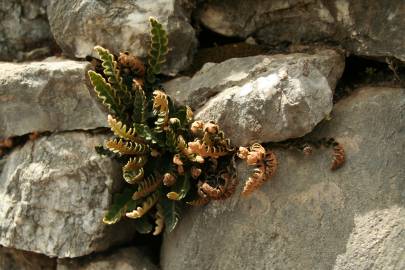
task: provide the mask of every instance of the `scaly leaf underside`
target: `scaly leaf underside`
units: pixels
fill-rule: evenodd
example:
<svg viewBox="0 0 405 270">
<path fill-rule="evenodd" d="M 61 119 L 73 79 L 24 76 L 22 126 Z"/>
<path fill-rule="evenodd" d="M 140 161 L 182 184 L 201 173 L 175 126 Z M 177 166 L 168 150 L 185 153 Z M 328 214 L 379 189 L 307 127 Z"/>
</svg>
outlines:
<svg viewBox="0 0 405 270">
<path fill-rule="evenodd" d="M 162 177 L 151 174 L 148 177 L 138 184 L 138 190 L 133 195 L 133 199 L 136 200 L 145 197 L 156 190 L 162 183 Z"/>
<path fill-rule="evenodd" d="M 131 128 L 127 129 L 127 126 L 120 121 L 119 121 L 112 116 L 110 115 L 108 115 L 108 120 L 107 120 L 110 127 L 114 134 L 115 135 L 123 139 L 136 142 L 138 141 L 139 143 L 139 139 L 137 138 L 136 137 L 136 132 L 134 128 Z"/>
<path fill-rule="evenodd" d="M 134 210 L 130 212 L 126 213 L 126 215 L 127 217 L 136 219 L 141 217 L 146 213 L 155 205 L 158 200 L 159 196 L 159 192 L 154 192 L 143 201 L 142 206 L 139 206 Z"/>
<path fill-rule="evenodd" d="M 149 150 L 149 146 L 148 145 L 134 142 L 130 142 L 119 139 L 115 138 L 117 139 L 111 139 L 106 141 L 106 147 L 111 151 L 118 154 L 123 155 L 142 155 L 146 154 Z"/>
</svg>

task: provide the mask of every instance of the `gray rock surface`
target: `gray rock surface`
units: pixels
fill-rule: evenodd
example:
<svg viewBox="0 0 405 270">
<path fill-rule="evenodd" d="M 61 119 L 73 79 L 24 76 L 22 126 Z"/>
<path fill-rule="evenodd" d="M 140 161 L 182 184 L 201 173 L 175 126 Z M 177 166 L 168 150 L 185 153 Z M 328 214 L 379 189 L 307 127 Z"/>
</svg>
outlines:
<svg viewBox="0 0 405 270">
<path fill-rule="evenodd" d="M 0 1 L 0 61 L 5 60 L 9 61 L 14 60 L 18 60 L 21 56 L 21 52 L 28 51 L 43 46 L 48 47 L 54 43 L 47 18 L 46 13 L 46 4 L 47 0 L 33 0 L 29 1 L 19 0 Z"/>
<path fill-rule="evenodd" d="M 192 1 L 184 0 L 164 0 L 152 1 L 146 0 L 132 1 L 128 0 L 122 1 L 107 1 L 85 0 L 63 1 L 51 0 L 48 9 L 48 15 L 53 35 L 65 54 L 69 56 L 82 58 L 87 55 L 94 54 L 93 49 L 95 45 L 101 45 L 116 53 L 123 51 L 128 51 L 140 56 L 145 56 L 149 47 L 149 16 L 156 17 L 167 29 L 169 36 L 169 44 L 170 50 L 166 67 L 162 70 L 166 74 L 175 74 L 190 64 L 193 52 L 197 44 L 194 30 L 189 23 Z"/>
<path fill-rule="evenodd" d="M 333 50 L 321 50 L 313 54 L 295 53 L 297 54 L 264 56 L 264 55 L 242 58 L 230 59 L 218 64 L 207 64 L 191 78 L 183 77 L 171 81 L 165 84 L 168 93 L 178 102 L 191 105 L 194 109 L 199 108 L 196 113 L 196 119 L 217 121 L 235 145 L 243 145 L 253 142 L 281 141 L 289 138 L 300 137 L 311 131 L 317 124 L 329 114 L 332 108 L 332 97 L 335 86 L 344 69 L 344 58 Z"/>
<path fill-rule="evenodd" d="M 58 261 L 57 270 L 111 270 L 115 269 L 124 270 L 157 270 L 158 268 L 150 262 L 146 255 L 142 254 L 137 248 L 131 247 L 129 248 L 123 248 L 109 254 L 102 254 L 90 255 L 82 258 L 72 259 L 59 259 Z"/>
<path fill-rule="evenodd" d="M 0 246 L 0 269 L 5 270 L 54 270 L 56 267 L 56 259 L 52 259 L 46 256 L 39 254 L 9 248 L 5 248 Z"/>
<path fill-rule="evenodd" d="M 162 268 L 166 270 L 197 269 L 334 269 L 403 269 L 404 248 L 405 172 L 404 162 L 405 158 L 405 89 L 368 87 L 357 90 L 350 96 L 337 103 L 332 114 L 332 120 L 321 124 L 311 136 L 315 138 L 333 136 L 343 145 L 347 154 L 347 163 L 335 172 L 329 171 L 331 153 L 327 150 L 315 150 L 312 156 L 307 156 L 292 150 L 275 149 L 280 165 L 273 179 L 247 198 L 235 195 L 228 200 L 212 203 L 204 207 L 191 209 L 183 217 L 175 231 L 164 238 L 161 259 Z M 248 172 L 242 164 L 239 168 L 241 179 L 246 179 Z M 357 262 L 347 262 L 365 256 Z"/>
<path fill-rule="evenodd" d="M 50 58 L 46 61 L 16 64 L 10 63 L 0 63 L 0 138 L 26 134 L 35 131 L 54 131 L 84 129 L 92 129 L 107 126 L 106 114 L 93 94 L 86 85 L 85 71 L 88 63 L 68 60 Z"/>
<path fill-rule="evenodd" d="M 227 36 L 237 36 L 244 37 L 253 36 L 261 42 L 272 45 L 282 43 L 304 43 L 323 42 L 339 44 L 354 54 L 372 56 L 393 56 L 405 62 L 405 49 L 403 45 L 405 40 L 403 33 L 405 29 L 405 11 L 402 0 L 379 1 L 375 0 L 334 0 L 330 1 L 314 0 L 295 0 L 291 1 L 277 0 L 273 1 L 259 0 L 250 1 L 236 0 L 215 0 L 206 1 L 200 10 L 199 18 L 203 25 L 214 31 Z"/>
<path fill-rule="evenodd" d="M 109 159 L 102 157 L 95 152 L 94 147 L 102 143 L 105 136 L 88 134 L 83 132 L 68 132 L 40 138 L 34 141 L 27 142 L 23 147 L 15 149 L 7 158 L 7 162 L 0 176 L 0 197 L 2 198 L 0 206 L 0 245 L 59 257 L 75 257 L 85 255 L 95 251 L 103 250 L 114 244 L 130 240 L 135 230 L 128 223 L 123 222 L 113 226 L 107 226 L 102 223 L 102 217 L 111 204 L 111 194 L 117 191 L 118 185 L 122 183 L 120 167 Z"/>
</svg>

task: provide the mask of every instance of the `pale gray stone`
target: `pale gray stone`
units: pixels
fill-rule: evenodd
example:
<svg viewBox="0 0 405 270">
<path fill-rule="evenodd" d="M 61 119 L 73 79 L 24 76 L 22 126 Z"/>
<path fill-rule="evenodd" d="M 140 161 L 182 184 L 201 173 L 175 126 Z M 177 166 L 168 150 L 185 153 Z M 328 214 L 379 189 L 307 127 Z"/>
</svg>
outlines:
<svg viewBox="0 0 405 270">
<path fill-rule="evenodd" d="M 192 4 L 193 1 L 165 0 L 152 1 L 148 0 L 102 1 L 93 0 L 89 1 L 80 0 L 66 1 L 50 0 L 48 7 L 48 15 L 53 35 L 65 54 L 69 56 L 82 58 L 88 55 L 94 54 L 93 49 L 95 45 L 102 45 L 117 54 L 121 51 L 128 51 L 139 56 L 146 56 L 149 45 L 149 16 L 156 17 L 168 31 L 170 50 L 167 63 L 162 71 L 166 74 L 173 75 L 191 64 L 192 54 L 197 44 L 194 31 L 189 22 Z"/>
<path fill-rule="evenodd" d="M 337 171 L 330 172 L 331 150 L 317 150 L 310 156 L 291 150 L 275 149 L 279 163 L 278 169 L 275 176 L 249 197 L 243 198 L 238 193 L 226 201 L 219 201 L 200 208 L 194 208 L 184 214 L 176 229 L 164 238 L 161 259 L 162 268 L 166 270 L 197 269 L 332 269 L 336 265 L 336 269 L 386 269 L 403 269 L 404 248 L 405 170 L 405 89 L 365 87 L 361 89 L 336 104 L 330 121 L 324 122 L 310 135 L 314 138 L 334 136 L 345 147 L 347 163 Z M 238 169 L 241 180 L 240 189 L 249 172 L 241 164 Z M 345 263 L 366 255 L 365 261 Z"/>
<path fill-rule="evenodd" d="M 72 259 L 59 259 L 58 261 L 57 270 L 111 270 L 115 269 L 124 270 L 157 270 L 158 268 L 150 262 L 146 255 L 140 252 L 137 248 L 133 247 L 119 249 L 109 254 L 100 254 L 90 255 L 82 258 Z"/>
<path fill-rule="evenodd" d="M 379 1 L 375 0 L 334 0 L 330 1 L 316 0 L 294 0 L 290 1 L 280 0 L 271 1 L 263 0 L 246 1 L 242 0 L 214 0 L 205 2 L 199 10 L 199 18 L 203 25 L 216 32 L 228 36 L 237 36 L 245 38 L 249 36 L 255 37 L 259 42 L 271 45 L 283 43 L 318 43 L 336 44 L 343 47 L 353 54 L 378 57 L 385 56 L 392 56 L 405 61 L 405 49 L 403 45 L 405 41 L 403 33 L 405 29 L 405 12 L 402 0 Z"/>
<path fill-rule="evenodd" d="M 47 0 L 32 0 L 28 1 L 24 0 L 7 0 L 5 1 L 0 1 L 0 60 L 5 60 L 9 61 L 14 60 L 20 60 L 21 52 L 25 52 L 37 48 L 45 46 L 48 48 L 54 44 L 53 38 L 50 29 L 46 14 L 46 4 Z"/>
<path fill-rule="evenodd" d="M 169 82 L 164 85 L 170 95 L 178 102 L 189 105 L 195 109 L 199 108 L 196 113 L 196 119 L 211 120 L 217 121 L 235 145 L 243 145 L 253 142 L 280 141 L 290 138 L 302 136 L 309 132 L 323 119 L 329 114 L 332 108 L 332 99 L 334 88 L 344 69 L 344 57 L 332 50 L 321 50 L 312 54 L 298 53 L 294 54 L 266 56 L 262 55 L 250 57 L 230 59 L 218 64 L 207 64 L 196 74 L 192 78 L 182 77 Z"/>
<path fill-rule="evenodd" d="M 35 131 L 57 131 L 83 129 L 91 129 L 107 126 L 106 114 L 91 90 L 86 85 L 86 71 L 88 63 L 69 60 L 51 58 L 46 61 L 16 64 L 12 63 L 0 63 L 0 137 L 6 137 L 23 135 Z"/>
<path fill-rule="evenodd" d="M 0 269 L 5 270 L 54 270 L 56 267 L 56 259 L 53 259 L 41 254 L 37 254 L 35 253 L 18 250 L 10 248 L 5 248 L 0 246 Z"/>
<path fill-rule="evenodd" d="M 68 132 L 42 137 L 37 140 L 28 142 L 23 146 L 14 150 L 7 158 L 7 162 L 0 176 L 0 245 L 59 257 L 75 257 L 106 249 L 112 245 L 132 239 L 135 230 L 126 221 L 113 226 L 109 226 L 102 223 L 103 216 L 111 204 L 111 194 L 115 192 L 122 182 L 120 166 L 108 158 L 102 157 L 95 152 L 94 147 L 102 143 L 105 136 L 88 134 L 84 132 Z"/>
<path fill-rule="evenodd" d="M 355 227 L 348 240 L 345 253 L 338 255 L 334 269 L 339 270 L 364 269 L 381 269 L 388 270 L 405 269 L 405 207 L 393 206 L 386 209 L 378 209 L 369 212 L 364 215 L 355 216 Z"/>
</svg>

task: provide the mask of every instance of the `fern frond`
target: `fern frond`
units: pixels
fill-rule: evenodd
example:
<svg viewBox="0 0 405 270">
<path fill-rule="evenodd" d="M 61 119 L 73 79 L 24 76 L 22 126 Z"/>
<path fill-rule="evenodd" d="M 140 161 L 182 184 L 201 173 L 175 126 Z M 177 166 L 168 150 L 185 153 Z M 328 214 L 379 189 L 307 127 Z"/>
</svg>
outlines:
<svg viewBox="0 0 405 270">
<path fill-rule="evenodd" d="M 136 168 L 138 169 L 127 170 L 123 170 L 123 177 L 126 182 L 130 184 L 134 184 L 139 182 L 143 179 L 144 175 L 144 169 L 142 168 Z"/>
<path fill-rule="evenodd" d="M 154 192 L 143 201 L 142 206 L 139 206 L 134 210 L 130 212 L 127 212 L 126 215 L 127 217 L 136 219 L 141 217 L 151 209 L 157 202 L 159 197 L 159 193 L 158 192 Z"/>
<path fill-rule="evenodd" d="M 123 139 L 125 139 L 130 141 L 139 142 L 139 138 L 136 138 L 136 133 L 135 129 L 131 128 L 127 129 L 126 125 L 114 118 L 113 116 L 109 115 L 107 120 L 110 127 L 114 134 L 115 135 Z"/>
<path fill-rule="evenodd" d="M 335 170 L 339 168 L 344 164 L 345 160 L 345 152 L 343 146 L 337 142 L 335 142 L 333 148 L 333 155 L 331 167 L 331 170 Z"/>
<path fill-rule="evenodd" d="M 213 145 L 211 146 L 199 140 L 196 140 L 196 141 L 188 143 L 188 148 L 189 153 L 194 154 L 196 154 L 204 158 L 208 157 L 215 158 L 219 158 L 219 157 L 228 155 L 229 153 L 225 146 L 219 145 Z"/>
<path fill-rule="evenodd" d="M 163 27 L 156 19 L 152 17 L 149 19 L 151 28 L 151 44 L 148 57 L 147 79 L 151 84 L 155 83 L 155 75 L 159 74 L 160 72 L 161 65 L 165 62 L 165 58 L 168 52 L 168 39 L 167 34 Z"/>
<path fill-rule="evenodd" d="M 246 196 L 249 195 L 263 184 L 265 180 L 265 166 L 263 162 L 261 162 L 256 166 L 258 167 L 253 170 L 253 173 L 246 182 L 242 192 L 242 195 Z"/>
<path fill-rule="evenodd" d="M 113 224 L 117 222 L 121 219 L 122 216 L 124 216 L 127 208 L 127 204 L 132 201 L 132 196 L 133 192 L 132 189 L 126 189 L 121 193 L 114 194 L 113 201 L 113 202 L 110 208 L 103 218 L 103 222 L 106 224 Z"/>
<path fill-rule="evenodd" d="M 136 157 L 131 157 L 126 164 L 126 165 L 123 166 L 123 170 L 126 171 L 130 171 L 141 168 L 144 166 L 147 161 L 147 157 L 145 156 L 134 156 Z"/>
<path fill-rule="evenodd" d="M 159 204 L 157 204 L 157 211 L 155 217 L 155 222 L 156 224 L 155 229 L 153 233 L 153 235 L 159 235 L 163 230 L 165 221 L 164 223 L 163 207 Z"/>
<path fill-rule="evenodd" d="M 122 117 L 122 113 L 121 102 L 118 96 L 117 95 L 116 91 L 101 75 L 89 69 L 88 74 L 90 79 L 96 93 L 102 102 L 112 114 L 114 114 L 121 118 Z"/>
<path fill-rule="evenodd" d="M 165 220 L 165 230 L 168 234 L 169 233 L 174 229 L 177 224 L 179 220 L 180 212 L 179 203 L 176 201 L 166 199 L 162 199 L 160 203 L 162 207 L 163 211 L 163 215 Z"/>
<path fill-rule="evenodd" d="M 156 89 L 153 93 L 153 112 L 156 116 L 157 114 L 157 119 L 155 122 L 156 128 L 155 126 L 155 131 L 158 132 L 163 132 L 166 128 L 168 124 L 169 116 L 169 107 L 167 95 L 163 92 Z"/>
<path fill-rule="evenodd" d="M 149 151 L 149 147 L 148 145 L 134 142 L 128 142 L 124 141 L 121 139 L 111 139 L 106 141 L 106 147 L 111 151 L 115 153 L 117 153 L 121 155 L 142 155 L 148 152 Z"/>
<path fill-rule="evenodd" d="M 145 93 L 141 86 L 135 81 L 134 81 L 132 86 L 132 90 L 134 93 L 134 108 L 132 117 L 134 122 L 139 123 L 144 123 L 146 119 L 145 115 L 146 111 L 146 106 L 147 106 Z"/>
<path fill-rule="evenodd" d="M 128 53 L 120 53 L 119 57 L 118 58 L 118 62 L 121 68 L 130 71 L 127 73 L 134 73 L 138 77 L 144 77 L 145 73 L 145 67 L 142 61 L 137 57 Z"/>
<path fill-rule="evenodd" d="M 269 149 L 266 153 L 264 160 L 265 168 L 265 176 L 266 180 L 268 180 L 275 174 L 278 164 L 278 163 L 275 153 L 270 150 Z"/>
<path fill-rule="evenodd" d="M 187 172 L 184 176 L 185 177 L 179 177 L 176 181 L 176 183 L 172 188 L 171 192 L 167 193 L 167 195 L 166 195 L 168 199 L 178 201 L 184 199 L 190 189 L 190 176 Z"/>
<path fill-rule="evenodd" d="M 133 199 L 136 200 L 145 197 L 156 190 L 162 183 L 162 177 L 157 176 L 153 174 L 151 174 L 145 179 L 141 182 L 139 183 L 137 193 L 136 191 L 133 195 Z"/>
<path fill-rule="evenodd" d="M 224 191 L 223 187 L 222 186 L 216 187 L 214 187 L 207 183 L 203 183 L 200 188 L 204 194 L 206 194 L 209 198 L 214 199 L 219 199 L 222 195 Z"/>
</svg>

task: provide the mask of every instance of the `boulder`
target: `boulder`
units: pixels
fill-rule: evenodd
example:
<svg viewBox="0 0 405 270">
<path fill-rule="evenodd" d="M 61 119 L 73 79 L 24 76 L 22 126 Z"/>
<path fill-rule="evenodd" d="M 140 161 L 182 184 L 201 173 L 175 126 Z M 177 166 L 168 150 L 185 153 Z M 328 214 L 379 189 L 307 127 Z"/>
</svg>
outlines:
<svg viewBox="0 0 405 270">
<path fill-rule="evenodd" d="M 120 166 L 108 158 L 102 157 L 96 153 L 94 147 L 102 143 L 105 135 L 93 135 L 82 132 L 66 132 L 43 137 L 33 141 L 29 141 L 23 146 L 14 150 L 7 158 L 7 162 L 0 176 L 0 196 L 2 200 L 0 207 L 0 245 L 43 254 L 54 257 L 75 257 L 106 249 L 112 245 L 131 240 L 135 231 L 130 223 L 122 222 L 113 226 L 109 226 L 102 223 L 103 216 L 111 204 L 111 194 L 116 192 L 122 182 Z"/>
<path fill-rule="evenodd" d="M 93 49 L 96 44 L 107 48 L 117 54 L 121 51 L 127 51 L 139 56 L 146 56 L 149 45 L 149 16 L 156 17 L 168 31 L 170 52 L 163 72 L 168 75 L 173 75 L 186 67 L 191 63 L 192 55 L 197 43 L 194 30 L 190 24 L 191 8 L 194 2 L 186 0 L 167 0 L 151 1 L 147 0 L 133 1 L 107 1 L 85 0 L 63 1 L 51 0 L 48 6 L 48 15 L 52 32 L 57 42 L 65 54 L 69 56 L 82 58 L 88 55 L 94 54 Z"/>
<path fill-rule="evenodd" d="M 35 131 L 56 131 L 99 128 L 107 126 L 106 114 L 91 90 L 86 85 L 86 73 L 87 63 L 69 60 L 50 58 L 46 61 L 16 64 L 12 63 L 0 63 L 0 138 L 23 135 Z"/>
<path fill-rule="evenodd" d="M 311 131 L 317 124 L 329 114 L 332 109 L 332 100 L 334 88 L 344 69 L 344 57 L 332 50 L 320 50 L 312 54 L 302 53 L 267 56 L 263 55 L 241 58 L 233 58 L 218 64 L 207 63 L 193 78 L 183 77 L 168 82 L 164 86 L 167 91 L 177 102 L 189 105 L 197 110 L 195 119 L 213 120 L 219 123 L 227 136 L 231 138 L 232 143 L 236 145 L 243 145 L 255 142 L 280 141 L 296 137 L 300 137 Z"/>
<path fill-rule="evenodd" d="M 281 44 L 312 43 L 316 42 L 339 45 L 356 55 L 380 57 L 385 56 L 392 56 L 405 61 L 404 35 L 402 34 L 405 30 L 405 13 L 402 0 L 379 1 L 375 0 L 334 0 L 330 1 L 314 0 L 298 0 L 290 1 L 278 0 L 274 1 L 258 0 L 253 1 L 233 0 L 215 0 L 204 2 L 199 13 L 199 18 L 202 24 L 212 30 L 223 35 L 244 37 L 253 36 L 260 42 L 270 45 Z"/>
<path fill-rule="evenodd" d="M 275 176 L 247 198 L 236 194 L 226 201 L 218 201 L 201 208 L 192 208 L 185 214 L 175 230 L 164 238 L 161 256 L 161 267 L 166 270 L 178 269 L 327 269 L 403 269 L 404 256 L 405 226 L 404 220 L 405 210 L 404 184 L 405 174 L 403 163 L 405 159 L 405 89 L 364 87 L 337 103 L 332 114 L 332 120 L 323 123 L 311 134 L 311 138 L 334 137 L 343 145 L 347 155 L 345 165 L 337 171 L 330 172 L 331 150 L 315 150 L 311 156 L 304 156 L 300 151 L 275 149 L 279 165 Z M 241 180 L 251 173 L 242 163 L 238 168 Z"/>
<path fill-rule="evenodd" d="M 149 261 L 149 259 L 136 248 L 134 247 L 120 249 L 109 254 L 98 254 L 90 255 L 85 257 L 73 259 L 59 259 L 58 261 L 57 270 L 109 270 L 113 269 L 134 270 L 157 270 L 158 268 Z"/>
<path fill-rule="evenodd" d="M 17 60 L 21 60 L 24 52 L 30 51 L 36 48 L 47 48 L 50 50 L 54 43 L 47 18 L 46 13 L 46 0 L 34 0 L 30 1 L 18 0 L 10 0 L 6 1 L 2 1 L 0 5 L 0 61 L 4 60 L 8 61 Z"/>
<path fill-rule="evenodd" d="M 9 270 L 54 270 L 56 267 L 56 259 L 53 259 L 41 254 L 38 254 L 9 248 L 5 248 L 0 246 L 0 269 Z"/>
</svg>

